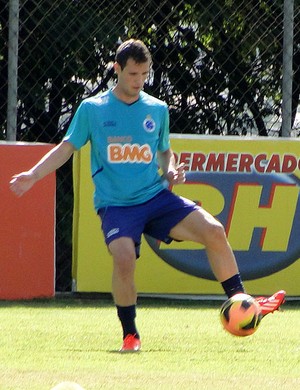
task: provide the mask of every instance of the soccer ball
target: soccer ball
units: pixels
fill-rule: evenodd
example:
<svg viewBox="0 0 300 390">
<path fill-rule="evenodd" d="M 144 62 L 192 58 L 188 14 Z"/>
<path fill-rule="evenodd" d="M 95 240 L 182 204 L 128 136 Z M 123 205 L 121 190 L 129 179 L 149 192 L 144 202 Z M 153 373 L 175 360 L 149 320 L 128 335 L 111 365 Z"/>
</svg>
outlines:
<svg viewBox="0 0 300 390">
<path fill-rule="evenodd" d="M 262 317 L 260 306 L 258 302 L 251 296 L 247 294 L 243 293 L 239 293 L 225 301 L 221 307 L 220 316 L 221 322 L 225 330 L 232 334 L 236 336 L 248 336 L 253 334 L 257 329 L 261 321 Z"/>
</svg>

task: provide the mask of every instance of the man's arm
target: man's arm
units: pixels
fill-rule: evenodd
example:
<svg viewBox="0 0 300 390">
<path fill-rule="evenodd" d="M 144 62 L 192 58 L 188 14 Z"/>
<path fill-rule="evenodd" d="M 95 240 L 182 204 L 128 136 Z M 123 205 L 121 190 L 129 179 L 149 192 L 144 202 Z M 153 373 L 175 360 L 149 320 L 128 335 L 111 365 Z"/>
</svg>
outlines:
<svg viewBox="0 0 300 390">
<path fill-rule="evenodd" d="M 63 165 L 71 156 L 75 150 L 72 144 L 68 142 L 62 142 L 54 148 L 49 152 L 34 166 L 28 171 L 17 174 L 13 176 L 10 182 L 10 188 L 16 195 L 20 197 L 32 187 L 36 182 L 40 180 L 47 175 L 53 172 Z"/>
<path fill-rule="evenodd" d="M 181 164 L 177 166 L 175 161 L 175 157 L 172 150 L 170 149 L 165 150 L 167 151 L 161 152 L 158 151 L 157 155 L 159 164 L 159 165 L 163 172 L 163 175 L 168 181 L 171 185 L 177 184 L 181 184 L 185 182 L 185 173 L 184 164 Z"/>
</svg>

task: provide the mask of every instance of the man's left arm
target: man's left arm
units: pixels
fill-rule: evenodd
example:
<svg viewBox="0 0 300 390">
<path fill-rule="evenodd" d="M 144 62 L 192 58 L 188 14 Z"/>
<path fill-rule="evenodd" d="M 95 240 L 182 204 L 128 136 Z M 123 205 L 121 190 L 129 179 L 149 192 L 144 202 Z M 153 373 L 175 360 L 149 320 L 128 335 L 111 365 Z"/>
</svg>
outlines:
<svg viewBox="0 0 300 390">
<path fill-rule="evenodd" d="M 159 151 L 157 152 L 158 162 L 161 169 L 163 173 L 163 177 L 172 185 L 179 184 L 183 184 L 185 181 L 185 173 L 184 164 L 176 165 L 175 157 L 173 152 L 170 148 L 163 152 Z"/>
</svg>

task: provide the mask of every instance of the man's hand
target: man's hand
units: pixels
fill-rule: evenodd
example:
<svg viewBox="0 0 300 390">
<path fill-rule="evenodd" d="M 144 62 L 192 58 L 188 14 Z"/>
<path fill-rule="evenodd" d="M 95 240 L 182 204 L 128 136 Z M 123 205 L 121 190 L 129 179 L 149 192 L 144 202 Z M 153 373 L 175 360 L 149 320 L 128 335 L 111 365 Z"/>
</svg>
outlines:
<svg viewBox="0 0 300 390">
<path fill-rule="evenodd" d="M 15 193 L 18 197 L 20 197 L 26 192 L 34 185 L 37 180 L 36 181 L 36 177 L 33 172 L 27 171 L 29 172 L 23 172 L 19 174 L 13 176 L 10 182 L 10 187 L 11 191 Z"/>
<path fill-rule="evenodd" d="M 185 176 L 185 172 L 184 163 L 181 163 L 181 164 L 177 166 L 175 170 L 172 170 L 168 172 L 165 176 L 166 176 L 166 178 L 170 184 L 170 185 L 183 184 L 185 181 L 186 180 Z"/>
<path fill-rule="evenodd" d="M 28 171 L 17 174 L 13 176 L 10 182 L 10 188 L 16 195 L 20 197 L 32 187 L 36 182 L 52 172 L 56 170 L 66 162 L 70 158 L 73 153 L 75 149 L 71 143 L 62 141 L 62 142 L 52 149 L 33 167 Z"/>
</svg>

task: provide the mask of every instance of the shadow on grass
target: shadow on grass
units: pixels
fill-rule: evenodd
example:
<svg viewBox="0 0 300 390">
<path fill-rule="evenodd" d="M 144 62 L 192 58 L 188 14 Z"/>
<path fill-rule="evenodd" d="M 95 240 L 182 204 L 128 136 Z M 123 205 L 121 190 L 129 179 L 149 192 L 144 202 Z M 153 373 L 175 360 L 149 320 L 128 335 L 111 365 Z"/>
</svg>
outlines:
<svg viewBox="0 0 300 390">
<path fill-rule="evenodd" d="M 90 307 L 114 307 L 113 300 L 111 294 L 103 293 L 59 293 L 53 298 L 40 298 L 29 300 L 18 300 L 12 301 L 6 300 L 0 301 L 0 308 L 18 307 L 43 308 L 62 308 L 71 307 L 75 308 Z M 138 305 L 141 307 L 164 307 L 187 308 L 219 308 L 226 298 L 223 296 L 208 297 L 199 295 L 200 296 L 188 296 L 183 296 L 139 296 L 138 301 Z M 287 297 L 287 302 L 284 304 L 283 309 L 296 310 L 300 310 L 300 297 L 294 297 L 291 301 Z"/>
</svg>

